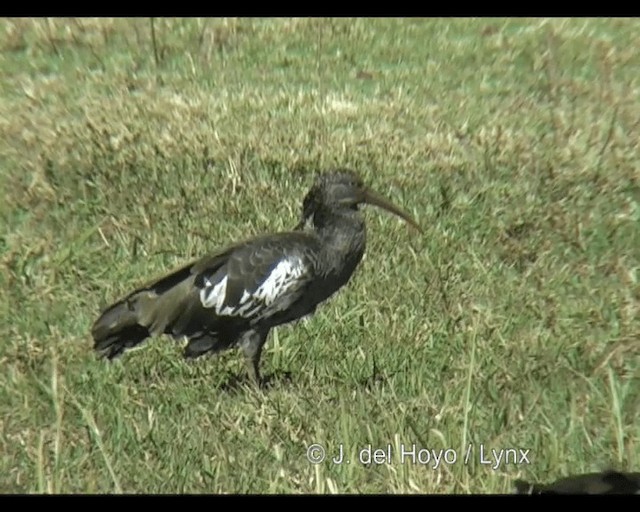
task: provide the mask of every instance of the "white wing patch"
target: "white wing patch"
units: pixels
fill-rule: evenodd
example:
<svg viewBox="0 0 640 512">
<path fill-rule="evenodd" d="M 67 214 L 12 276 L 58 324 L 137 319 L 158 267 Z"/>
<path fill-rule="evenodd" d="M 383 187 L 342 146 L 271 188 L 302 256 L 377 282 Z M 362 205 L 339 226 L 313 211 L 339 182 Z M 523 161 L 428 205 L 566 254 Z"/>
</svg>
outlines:
<svg viewBox="0 0 640 512">
<path fill-rule="evenodd" d="M 222 306 L 226 295 L 227 276 L 224 276 L 222 280 L 217 283 L 214 286 L 209 279 L 205 277 L 204 282 L 204 286 L 200 292 L 200 299 L 203 307 L 208 308 L 215 307 L 216 312 L 218 312 Z"/>
<path fill-rule="evenodd" d="M 234 305 L 223 306 L 226 297 L 227 275 L 214 286 L 209 279 L 205 279 L 204 287 L 200 292 L 200 298 L 204 308 L 215 308 L 215 312 L 220 316 L 241 316 L 247 318 L 252 316 L 261 310 L 268 310 L 279 299 L 298 284 L 300 278 L 305 272 L 304 262 L 298 257 L 294 256 L 281 260 L 255 291 L 251 293 L 245 289 L 239 302 Z"/>
</svg>

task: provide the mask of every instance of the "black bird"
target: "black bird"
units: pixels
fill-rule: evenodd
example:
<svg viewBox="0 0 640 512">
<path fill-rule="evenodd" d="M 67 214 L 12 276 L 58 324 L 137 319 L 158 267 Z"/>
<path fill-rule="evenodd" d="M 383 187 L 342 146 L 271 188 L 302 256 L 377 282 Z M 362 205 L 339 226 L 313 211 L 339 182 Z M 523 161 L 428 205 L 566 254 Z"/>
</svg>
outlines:
<svg viewBox="0 0 640 512">
<path fill-rule="evenodd" d="M 591 473 L 566 477 L 549 484 L 533 484 L 522 480 L 518 480 L 514 482 L 517 494 L 640 494 L 640 473 L 626 473 L 614 471 L 606 471 L 599 473 Z"/>
<path fill-rule="evenodd" d="M 409 215 L 366 187 L 356 173 L 345 168 L 318 176 L 304 199 L 301 221 L 293 231 L 256 237 L 239 243 L 190 263 L 162 278 L 134 291 L 105 310 L 92 327 L 95 350 L 110 360 L 152 336 L 167 334 L 176 339 L 187 337 L 188 343 L 183 353 L 187 359 L 236 347 L 241 348 L 244 353 L 250 378 L 260 386 L 259 362 L 263 346 L 271 329 L 312 314 L 318 305 L 330 297 L 349 281 L 365 250 L 365 224 L 358 207 L 364 203 L 380 207 L 400 217 L 420 231 L 420 227 Z"/>
</svg>

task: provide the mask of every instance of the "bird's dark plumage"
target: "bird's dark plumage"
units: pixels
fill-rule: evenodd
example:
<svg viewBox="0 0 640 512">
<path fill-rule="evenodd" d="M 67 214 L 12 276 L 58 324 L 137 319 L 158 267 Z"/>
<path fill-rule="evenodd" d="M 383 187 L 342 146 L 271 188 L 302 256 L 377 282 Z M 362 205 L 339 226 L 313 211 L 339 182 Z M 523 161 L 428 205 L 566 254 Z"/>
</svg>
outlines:
<svg viewBox="0 0 640 512">
<path fill-rule="evenodd" d="M 606 471 L 599 473 L 592 473 L 572 476 L 560 479 L 550 484 L 534 484 L 518 479 L 515 483 L 516 490 L 518 494 L 640 494 L 640 473 L 626 473 L 614 471 Z"/>
<path fill-rule="evenodd" d="M 255 237 L 193 262 L 162 278 L 133 292 L 105 310 L 94 324 L 92 330 L 96 350 L 111 359 L 148 338 L 162 334 L 189 339 L 184 355 L 191 358 L 237 346 L 244 350 L 251 378 L 259 383 L 259 363 L 261 351 L 271 328 L 291 322 L 314 312 L 317 306 L 347 283 L 363 255 L 365 248 L 365 225 L 357 209 L 360 204 L 367 203 L 379 206 L 401 217 L 418 229 L 417 224 L 405 213 L 364 186 L 359 177 L 351 171 L 340 170 L 319 176 L 304 199 L 301 223 L 293 231 Z"/>
</svg>

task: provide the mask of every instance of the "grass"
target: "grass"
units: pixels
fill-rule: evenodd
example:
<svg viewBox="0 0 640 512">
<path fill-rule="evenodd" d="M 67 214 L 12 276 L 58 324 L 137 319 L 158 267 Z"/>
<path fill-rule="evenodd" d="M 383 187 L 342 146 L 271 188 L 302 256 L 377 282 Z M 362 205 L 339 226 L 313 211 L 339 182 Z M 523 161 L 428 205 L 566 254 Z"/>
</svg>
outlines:
<svg viewBox="0 0 640 512">
<path fill-rule="evenodd" d="M 640 466 L 640 232 L 640 138 L 639 25 L 637 20 L 552 19 L 155 19 L 131 19 L 0 19 L 0 179 L 4 200 L 0 206 L 0 361 L 0 490 L 4 492 L 99 493 L 509 493 L 515 478 L 549 481 L 562 476 L 612 467 L 637 471 Z M 185 363 L 179 345 L 159 338 L 110 365 L 95 358 L 88 329 L 102 307 L 154 276 L 236 239 L 293 226 L 314 172 L 336 165 L 355 167 L 372 186 L 414 214 L 426 231 L 419 237 L 390 216 L 368 208 L 369 251 L 351 283 L 307 322 L 273 331 L 262 362 L 262 372 L 276 376 L 267 392 L 227 385 L 245 370 L 239 352 Z M 327 450 L 328 460 L 315 466 L 308 461 L 307 448 L 316 442 Z M 491 463 L 491 450 L 509 450 L 512 457 Z M 341 445 L 350 464 L 332 464 Z M 401 454 L 415 448 L 420 461 Z"/>
</svg>

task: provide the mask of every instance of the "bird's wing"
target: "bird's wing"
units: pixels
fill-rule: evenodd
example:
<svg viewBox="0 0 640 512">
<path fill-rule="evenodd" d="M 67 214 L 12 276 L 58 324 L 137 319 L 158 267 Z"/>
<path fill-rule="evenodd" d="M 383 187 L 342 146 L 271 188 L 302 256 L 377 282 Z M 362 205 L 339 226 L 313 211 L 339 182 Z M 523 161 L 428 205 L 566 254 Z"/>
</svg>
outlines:
<svg viewBox="0 0 640 512">
<path fill-rule="evenodd" d="M 312 236 L 302 233 L 284 233 L 260 238 L 238 246 L 229 256 L 225 263 L 218 268 L 198 268 L 194 283 L 199 292 L 200 305 L 211 314 L 229 319 L 243 320 L 252 322 L 285 311 L 300 298 L 316 276 L 315 256 L 319 248 L 317 240 Z"/>
<path fill-rule="evenodd" d="M 138 344 L 151 335 L 166 333 L 178 338 L 184 336 L 195 338 L 218 332 L 222 333 L 221 343 L 230 343 L 239 330 L 249 328 L 261 319 L 277 315 L 273 325 L 297 318 L 308 308 L 306 303 L 295 303 L 303 297 L 308 301 L 304 292 L 314 280 L 319 241 L 310 234 L 295 232 L 250 239 L 181 267 L 139 288 L 106 309 L 92 327 L 96 350 L 104 351 L 110 357 L 115 357 L 126 349 Z"/>
<path fill-rule="evenodd" d="M 195 276 L 194 270 L 204 265 L 211 270 L 222 267 L 235 248 L 234 246 L 178 268 L 162 277 L 153 280 L 135 290 L 122 299 L 107 307 L 94 323 L 91 330 L 96 350 L 104 351 L 109 358 L 117 356 L 127 348 L 138 344 L 149 336 L 163 333 L 182 334 L 191 327 L 193 314 L 190 308 L 194 302 L 190 297 L 193 293 Z"/>
</svg>

